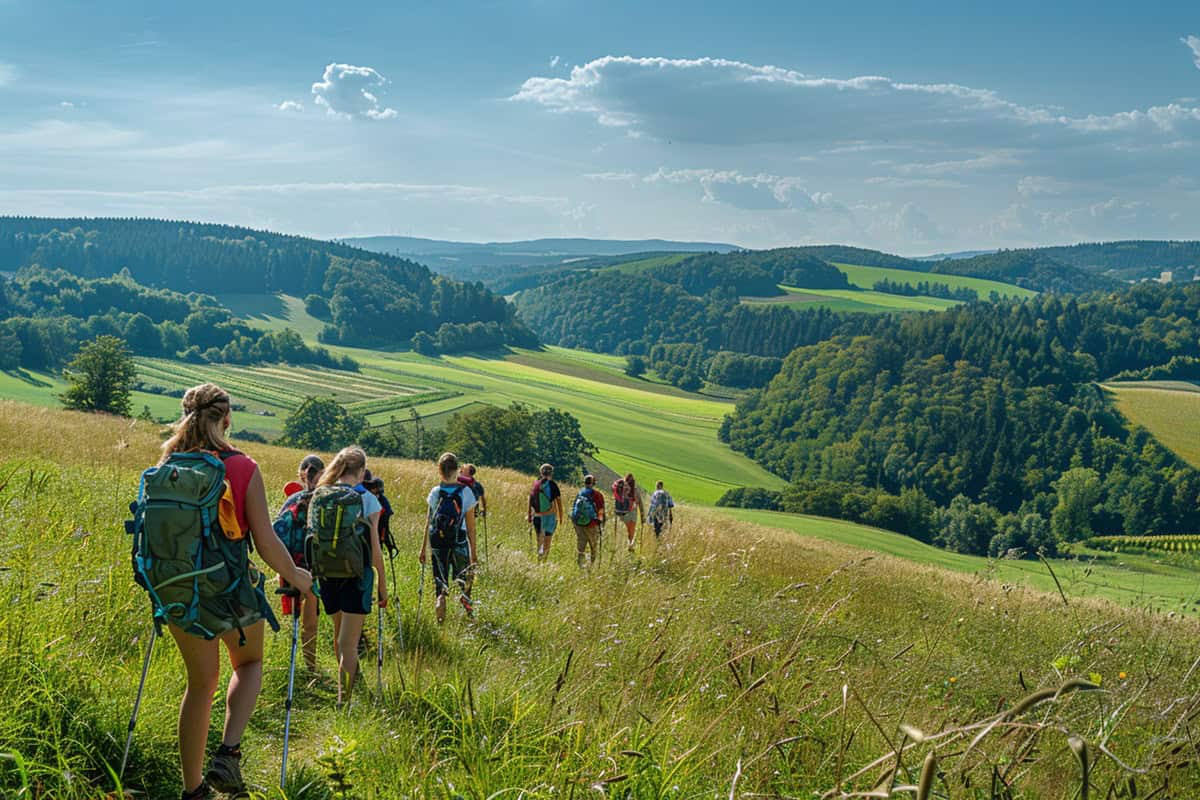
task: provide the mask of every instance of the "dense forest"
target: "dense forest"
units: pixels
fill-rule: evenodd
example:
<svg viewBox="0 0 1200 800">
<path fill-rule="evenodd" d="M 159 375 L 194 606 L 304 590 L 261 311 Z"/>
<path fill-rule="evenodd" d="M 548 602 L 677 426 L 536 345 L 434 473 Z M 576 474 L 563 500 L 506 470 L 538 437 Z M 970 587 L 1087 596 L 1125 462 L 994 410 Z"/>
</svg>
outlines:
<svg viewBox="0 0 1200 800">
<path fill-rule="evenodd" d="M 1077 293 L 1115 289 L 1120 285 L 1118 281 L 1100 274 L 1088 272 L 1060 261 L 1039 250 L 1010 250 L 963 259 L 952 259 L 929 263 L 929 268 L 932 273 L 950 274 L 1001 281 L 1037 291 L 1061 293 Z"/>
<path fill-rule="evenodd" d="M 845 273 L 811 253 L 813 248 L 786 248 L 778 250 L 699 254 L 634 273 L 613 269 L 573 272 L 550 283 L 518 294 L 515 302 L 521 314 L 546 342 L 604 352 L 648 356 L 650 366 L 674 385 L 694 390 L 708 381 L 738 388 L 764 385 L 778 368 L 778 360 L 797 347 L 820 342 L 834 335 L 869 333 L 879 322 L 870 315 L 835 313 L 824 308 L 800 309 L 769 305 L 748 306 L 740 302 L 741 296 L 778 296 L 780 284 L 804 288 L 851 288 Z"/>
<path fill-rule="evenodd" d="M 62 270 L 26 266 L 11 279 L 0 281 L 0 368 L 56 369 L 66 363 L 82 343 L 104 334 L 124 338 L 133 353 L 144 356 L 178 358 L 193 362 L 253 363 L 280 362 L 356 369 L 353 359 L 331 355 L 325 348 L 307 346 L 298 334 L 290 330 L 265 332 L 243 325 L 211 296 L 144 287 L 126 271 L 104 278 L 83 278 Z"/>
<path fill-rule="evenodd" d="M 281 292 L 302 297 L 314 293 L 328 299 L 331 313 L 323 341 L 364 345 L 406 345 L 418 331 L 436 331 L 441 326 L 494 322 L 497 341 L 477 342 L 478 347 L 537 342 L 508 303 L 479 284 L 463 284 L 431 273 L 426 267 L 397 257 L 378 254 L 339 244 L 230 226 L 144 219 L 56 219 L 0 217 L 0 271 L 11 272 L 33 265 L 64 270 L 84 278 L 104 278 L 125 270 L 142 286 L 208 294 Z"/>
<path fill-rule="evenodd" d="M 1200 275 L 1200 241 L 1139 241 L 1135 240 L 1079 244 L 1068 246 L 1043 248 L 1039 251 L 1062 262 L 1090 272 L 1110 273 L 1116 277 L 1135 280 L 1140 278 L 1157 277 L 1161 270 L 1177 271 L 1176 280 L 1191 280 Z"/>
<path fill-rule="evenodd" d="M 1093 381 L 1200 356 L 1200 286 L 1174 287 L 1143 283 L 1120 292 L 1065 298 L 1048 294 L 1022 301 L 961 306 L 936 314 L 886 318 L 872 335 L 838 337 L 791 352 L 768 387 L 743 398 L 720 432 L 725 441 L 791 481 L 849 482 L 897 498 L 916 491 L 942 510 L 934 541 L 964 552 L 986 553 L 995 535 L 1006 532 L 1008 546 L 1027 547 L 1050 536 L 1062 542 L 1097 533 L 1166 533 L 1200 531 L 1200 474 L 1177 459 L 1143 430 L 1129 431 Z M 791 509 L 803 505 L 805 492 L 793 493 Z M 840 515 L 860 519 L 864 509 L 848 508 Z M 1026 516 L 1049 521 L 1049 535 Z M 1032 541 L 1020 541 L 1024 529 Z"/>
</svg>

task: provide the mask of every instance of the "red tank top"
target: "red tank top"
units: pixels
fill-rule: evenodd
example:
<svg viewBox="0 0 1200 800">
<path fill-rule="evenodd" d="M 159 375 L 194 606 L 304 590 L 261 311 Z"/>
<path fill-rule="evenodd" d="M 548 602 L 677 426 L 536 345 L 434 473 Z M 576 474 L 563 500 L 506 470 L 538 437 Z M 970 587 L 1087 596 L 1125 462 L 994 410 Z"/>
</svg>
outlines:
<svg viewBox="0 0 1200 800">
<path fill-rule="evenodd" d="M 246 515 L 245 500 L 249 482 L 258 466 L 253 459 L 238 451 L 233 451 L 233 455 L 227 455 L 224 459 L 227 480 L 229 481 L 233 496 L 238 522 L 244 536 L 250 529 Z"/>
</svg>

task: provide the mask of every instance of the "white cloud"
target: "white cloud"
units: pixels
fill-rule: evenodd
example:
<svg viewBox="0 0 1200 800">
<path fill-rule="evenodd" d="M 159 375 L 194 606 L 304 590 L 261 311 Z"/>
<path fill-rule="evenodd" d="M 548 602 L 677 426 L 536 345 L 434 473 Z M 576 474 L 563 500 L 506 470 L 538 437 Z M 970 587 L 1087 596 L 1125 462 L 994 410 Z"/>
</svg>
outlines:
<svg viewBox="0 0 1200 800">
<path fill-rule="evenodd" d="M 389 120 L 397 117 L 397 112 L 391 108 L 383 107 L 375 92 L 386 86 L 389 81 L 373 68 L 332 63 L 326 66 L 322 81 L 312 84 L 312 93 L 317 104 L 325 106 L 329 114 L 345 118 L 356 117 L 375 120 Z"/>
<path fill-rule="evenodd" d="M 1056 110 L 1010 102 L 994 91 L 947 83 L 907 83 L 876 75 L 842 79 L 812 76 L 788 69 L 715 58 L 681 59 L 606 56 L 573 68 L 568 78 L 530 77 L 510 99 L 537 104 L 554 112 L 574 112 L 590 115 L 600 124 L 679 143 L 718 145 L 786 144 L 819 147 L 879 144 L 1005 150 L 1083 146 L 1097 141 L 1144 145 L 1200 137 L 1200 108 L 1174 104 L 1107 115 L 1068 116 Z"/>
<path fill-rule="evenodd" d="M 1024 176 L 1017 182 L 1017 192 L 1024 197 L 1043 196 L 1057 196 L 1067 193 L 1071 187 L 1067 182 L 1051 176 Z"/>
<path fill-rule="evenodd" d="M 661 168 L 641 178 L 646 183 L 697 184 L 703 189 L 703 200 L 746 210 L 768 210 L 791 209 L 810 211 L 845 211 L 829 192 L 810 192 L 804 187 L 802 178 L 761 173 L 751 175 L 732 170 L 698 169 L 684 169 L 670 170 Z"/>
<path fill-rule="evenodd" d="M 559 56 L 555 55 L 550 59 L 549 64 L 550 68 L 556 68 L 560 64 L 561 60 Z"/>
<path fill-rule="evenodd" d="M 1180 40 L 1192 51 L 1195 65 L 1200 70 L 1200 37 L 1193 35 L 1186 36 Z"/>
<path fill-rule="evenodd" d="M 75 103 L 68 101 L 61 101 L 59 104 L 59 108 L 66 110 L 73 110 L 75 107 Z"/>
<path fill-rule="evenodd" d="M 631 171 L 606 171 L 608 172 L 588 173 L 584 175 L 586 179 L 607 182 L 632 182 L 638 180 L 639 176 L 635 173 Z"/>
<path fill-rule="evenodd" d="M 304 108 L 302 104 L 296 101 L 286 100 L 274 107 L 279 111 L 290 112 L 303 112 Z"/>
<path fill-rule="evenodd" d="M 140 132 L 119 128 L 107 123 L 84 123 L 52 119 L 39 121 L 23 129 L 8 131 L 0 131 L 0 150 L 11 152 L 29 151 L 37 153 L 44 152 L 64 152 L 83 153 L 101 150 L 105 151 L 132 146 L 144 141 Z"/>
</svg>

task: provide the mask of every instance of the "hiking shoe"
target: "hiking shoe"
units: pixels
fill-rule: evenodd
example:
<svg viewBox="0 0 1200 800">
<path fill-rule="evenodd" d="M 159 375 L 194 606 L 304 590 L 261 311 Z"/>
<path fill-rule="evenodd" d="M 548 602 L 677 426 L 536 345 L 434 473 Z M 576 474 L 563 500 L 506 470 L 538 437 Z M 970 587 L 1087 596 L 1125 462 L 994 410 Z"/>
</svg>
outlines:
<svg viewBox="0 0 1200 800">
<path fill-rule="evenodd" d="M 212 800 L 215 796 L 207 782 L 202 781 L 201 784 L 190 792 L 186 791 L 181 792 L 181 800 Z"/>
<path fill-rule="evenodd" d="M 461 593 L 459 600 L 469 618 L 473 618 L 474 614 L 473 603 L 467 595 Z"/>
<path fill-rule="evenodd" d="M 212 758 L 209 768 L 205 776 L 205 781 L 219 792 L 229 794 L 239 794 L 245 792 L 245 786 L 240 769 L 241 747 L 229 747 L 222 744 Z"/>
</svg>

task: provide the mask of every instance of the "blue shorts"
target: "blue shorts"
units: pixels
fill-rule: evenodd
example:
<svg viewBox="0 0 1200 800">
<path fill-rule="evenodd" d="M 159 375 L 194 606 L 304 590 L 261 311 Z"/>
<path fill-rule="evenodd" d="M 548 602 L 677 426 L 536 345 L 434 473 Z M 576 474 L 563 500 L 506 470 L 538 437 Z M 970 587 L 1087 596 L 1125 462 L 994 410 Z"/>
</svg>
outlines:
<svg viewBox="0 0 1200 800">
<path fill-rule="evenodd" d="M 533 518 L 533 524 L 536 532 L 540 535 L 548 537 L 553 536 L 556 529 L 558 520 L 556 514 L 551 514 L 544 516 L 535 514 Z"/>
</svg>

